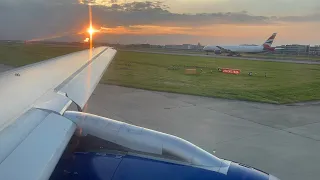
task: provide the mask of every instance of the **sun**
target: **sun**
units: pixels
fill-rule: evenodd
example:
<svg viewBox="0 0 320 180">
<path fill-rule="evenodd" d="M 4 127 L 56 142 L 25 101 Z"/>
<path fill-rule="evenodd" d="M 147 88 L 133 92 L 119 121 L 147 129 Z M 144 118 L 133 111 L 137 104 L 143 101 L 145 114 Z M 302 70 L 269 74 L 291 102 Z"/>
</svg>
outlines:
<svg viewBox="0 0 320 180">
<path fill-rule="evenodd" d="M 91 35 L 92 35 L 96 32 L 99 32 L 97 30 L 92 27 L 91 27 L 87 29 L 87 32 Z"/>
</svg>

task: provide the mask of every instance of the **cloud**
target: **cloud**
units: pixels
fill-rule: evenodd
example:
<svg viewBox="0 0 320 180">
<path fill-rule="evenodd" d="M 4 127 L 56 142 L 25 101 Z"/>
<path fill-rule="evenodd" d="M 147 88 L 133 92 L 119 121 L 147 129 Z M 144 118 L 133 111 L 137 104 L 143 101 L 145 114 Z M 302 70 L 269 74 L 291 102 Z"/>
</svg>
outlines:
<svg viewBox="0 0 320 180">
<path fill-rule="evenodd" d="M 298 0 L 193 0 L 171 0 L 166 2 L 170 5 L 172 12 L 190 12 L 194 13 L 201 12 L 205 12 L 209 13 L 214 12 L 238 12 L 244 10 L 244 9 L 253 14 L 269 16 L 280 16 L 305 15 L 319 12 L 315 7 L 320 7 L 320 0 L 302 0 L 304 1 Z"/>
<path fill-rule="evenodd" d="M 101 27 L 100 31 L 101 33 L 110 34 L 115 34 L 119 35 L 123 34 L 138 35 L 144 34 L 142 35 L 152 35 L 177 34 L 187 34 L 191 35 L 197 33 L 197 31 L 192 32 L 193 28 L 189 27 L 176 27 L 162 26 L 142 25 L 136 25 L 134 26 L 127 26 L 129 27 L 122 26 L 114 27 L 116 28 Z"/>
<path fill-rule="evenodd" d="M 119 0 L 30 0 L 26 2 L 25 0 L 4 0 L 0 2 L 0 39 L 22 39 L 27 40 L 41 37 L 43 39 L 67 34 L 72 35 L 77 34 L 88 26 L 88 8 L 87 4 L 91 4 L 94 22 L 94 27 L 103 27 L 108 29 L 107 33 L 118 31 L 124 34 L 137 34 L 141 33 L 150 34 L 181 34 L 185 33 L 190 34 L 193 32 L 193 28 L 205 26 L 224 24 L 251 25 L 258 25 L 265 26 L 281 22 L 320 22 L 320 14 L 304 16 L 287 16 L 283 17 L 269 16 L 262 16 L 252 15 L 246 11 L 237 12 L 215 13 L 182 14 L 170 12 L 169 7 L 159 1 L 132 2 L 126 3 Z"/>
<path fill-rule="evenodd" d="M 303 16 L 289 16 L 281 17 L 277 18 L 277 20 L 287 22 L 320 22 L 320 13 L 315 13 L 315 14 Z"/>
</svg>

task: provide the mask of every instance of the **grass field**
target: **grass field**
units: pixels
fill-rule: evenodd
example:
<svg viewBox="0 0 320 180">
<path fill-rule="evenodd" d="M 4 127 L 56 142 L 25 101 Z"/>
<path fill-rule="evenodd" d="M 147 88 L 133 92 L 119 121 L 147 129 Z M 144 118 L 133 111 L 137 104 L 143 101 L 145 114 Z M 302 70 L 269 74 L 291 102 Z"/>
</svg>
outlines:
<svg viewBox="0 0 320 180">
<path fill-rule="evenodd" d="M 0 63 L 8 65 L 17 66 L 21 66 L 32 63 L 62 55 L 77 51 L 84 49 L 80 47 L 72 47 L 47 45 L 35 44 L 28 45 L 20 44 L 10 44 L 12 45 L 4 44 L 0 44 Z"/>
<path fill-rule="evenodd" d="M 242 57 L 246 58 L 255 58 L 270 59 L 274 59 L 293 60 L 297 60 L 316 61 L 320 61 L 320 56 L 315 56 L 297 55 L 277 54 L 259 53 L 255 54 L 245 53 L 241 53 Z M 131 50 L 151 52 L 160 52 L 173 53 L 192 54 L 199 54 L 203 55 L 207 53 L 202 51 L 188 50 L 171 49 L 151 48 L 128 48 L 123 50 Z M 211 56 L 214 53 L 210 53 Z M 224 57 L 227 54 L 223 54 Z"/>
<path fill-rule="evenodd" d="M 288 63 L 267 62 L 232 59 L 216 59 L 201 57 L 182 56 L 128 52 L 122 52 L 120 51 L 112 63 L 102 81 L 104 83 L 112 84 L 145 89 L 189 94 L 205 96 L 226 98 L 275 103 L 290 103 L 302 101 L 316 100 L 320 99 L 320 65 L 307 65 Z M 234 75 L 224 74 L 217 71 L 217 67 L 224 67 L 242 69 L 241 75 Z M 197 71 L 204 70 L 197 75 L 184 75 L 185 66 L 190 67 L 199 67 Z M 252 77 L 248 76 L 248 72 L 258 73 Z M 264 76 L 267 72 L 267 77 Z"/>
<path fill-rule="evenodd" d="M 242 56 L 245 57 L 249 57 L 258 58 L 275 59 L 280 59 L 297 60 L 303 60 L 316 61 L 320 61 L 320 57 L 318 56 L 311 56 L 301 55 L 297 56 L 299 55 L 293 56 L 295 55 L 275 54 L 246 54 Z"/>
<path fill-rule="evenodd" d="M 302 101 L 316 100 L 320 100 L 320 65 L 309 65 L 289 63 L 266 62 L 235 59 L 226 59 L 170 55 L 129 52 L 119 51 L 119 52 L 100 82 L 104 83 L 151 90 L 172 92 L 214 97 L 274 103 L 290 103 Z M 0 45 L 0 64 L 19 66 L 65 54 L 83 49 L 78 47 L 64 47 L 37 45 Z M 241 69 L 242 73 L 239 75 L 234 75 L 224 74 L 217 71 L 217 67 L 223 67 Z M 184 69 L 196 66 L 199 73 L 196 75 L 184 75 Z M 253 72 L 254 76 L 248 76 L 248 72 Z M 264 76 L 267 72 L 267 77 Z"/>
</svg>

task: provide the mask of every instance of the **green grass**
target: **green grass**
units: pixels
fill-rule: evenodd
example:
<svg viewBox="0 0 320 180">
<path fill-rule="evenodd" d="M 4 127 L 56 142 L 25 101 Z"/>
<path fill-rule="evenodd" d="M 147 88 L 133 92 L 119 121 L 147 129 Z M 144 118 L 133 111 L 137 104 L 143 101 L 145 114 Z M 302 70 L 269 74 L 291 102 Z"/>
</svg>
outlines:
<svg viewBox="0 0 320 180">
<path fill-rule="evenodd" d="M 9 45 L 5 44 L 0 44 L 0 63 L 3 64 L 15 66 L 21 66 L 37 62 L 43 60 L 49 59 L 54 57 L 67 54 L 73 52 L 78 51 L 84 49 L 80 47 L 56 46 L 51 45 L 31 44 L 27 45 L 23 44 L 13 44 Z"/>
<path fill-rule="evenodd" d="M 316 61 L 319 60 L 320 62 L 320 57 L 318 56 L 314 56 L 298 55 L 300 56 L 296 55 L 292 55 L 280 54 L 242 54 L 244 58 L 245 57 L 261 58 L 272 59 L 280 59 L 297 60 L 312 60 Z"/>
<path fill-rule="evenodd" d="M 255 54 L 245 53 L 241 53 L 242 57 L 254 58 L 273 59 L 295 60 L 317 61 L 320 61 L 320 56 L 316 56 L 298 55 L 278 54 L 259 53 Z M 132 50 L 156 52 L 175 53 L 195 54 L 202 54 L 202 55 L 206 54 L 206 53 L 202 51 L 188 50 L 170 49 L 152 48 L 129 48 L 123 50 Z"/>
<path fill-rule="evenodd" d="M 172 92 L 204 96 L 246 100 L 273 103 L 289 103 L 314 100 L 320 100 L 320 65 L 310 65 L 287 63 L 268 62 L 234 59 L 197 57 L 143 53 L 119 51 L 116 57 L 103 77 L 101 83 L 113 84 L 124 86 L 151 90 Z M 15 44 L 11 45 L 0 45 L 0 64 L 5 64 L 15 66 L 20 66 L 51 58 L 84 49 L 80 47 L 69 47 L 41 45 L 28 45 Z M 242 73 L 239 75 L 234 75 L 224 74 L 217 71 L 217 67 L 224 67 L 241 69 Z M 199 73 L 202 68 L 203 72 L 196 75 L 184 75 L 185 67 L 193 67 L 197 66 Z M 253 77 L 248 76 L 248 72 L 256 73 Z M 175 70 L 169 69 L 174 66 Z M 264 76 L 267 72 L 267 77 Z"/>
<path fill-rule="evenodd" d="M 172 92 L 205 96 L 216 97 L 274 103 L 290 103 L 302 101 L 316 100 L 320 100 L 320 65 L 309 65 L 288 63 L 268 62 L 255 61 L 247 60 L 210 58 L 170 55 L 154 54 L 120 51 L 115 58 L 101 82 L 104 83 L 151 90 Z M 195 66 L 202 67 L 203 73 L 196 75 L 184 75 L 184 66 Z M 224 74 L 217 71 L 217 67 L 224 67 L 241 69 L 242 73 L 239 75 L 234 75 Z M 251 77 L 246 74 L 251 71 L 258 74 Z M 168 70 L 172 66 L 179 67 L 177 70 Z M 267 78 L 264 77 L 267 72 Z"/>
</svg>

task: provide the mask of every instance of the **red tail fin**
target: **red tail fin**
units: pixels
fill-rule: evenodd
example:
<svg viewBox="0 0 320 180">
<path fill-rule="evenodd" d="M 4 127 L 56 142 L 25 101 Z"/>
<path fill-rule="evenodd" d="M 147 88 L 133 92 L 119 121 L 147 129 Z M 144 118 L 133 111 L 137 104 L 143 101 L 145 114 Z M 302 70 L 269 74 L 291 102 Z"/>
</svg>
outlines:
<svg viewBox="0 0 320 180">
<path fill-rule="evenodd" d="M 269 37 L 265 43 L 262 45 L 267 45 L 271 47 L 272 44 L 277 34 L 278 33 L 273 33 L 271 37 Z"/>
</svg>

